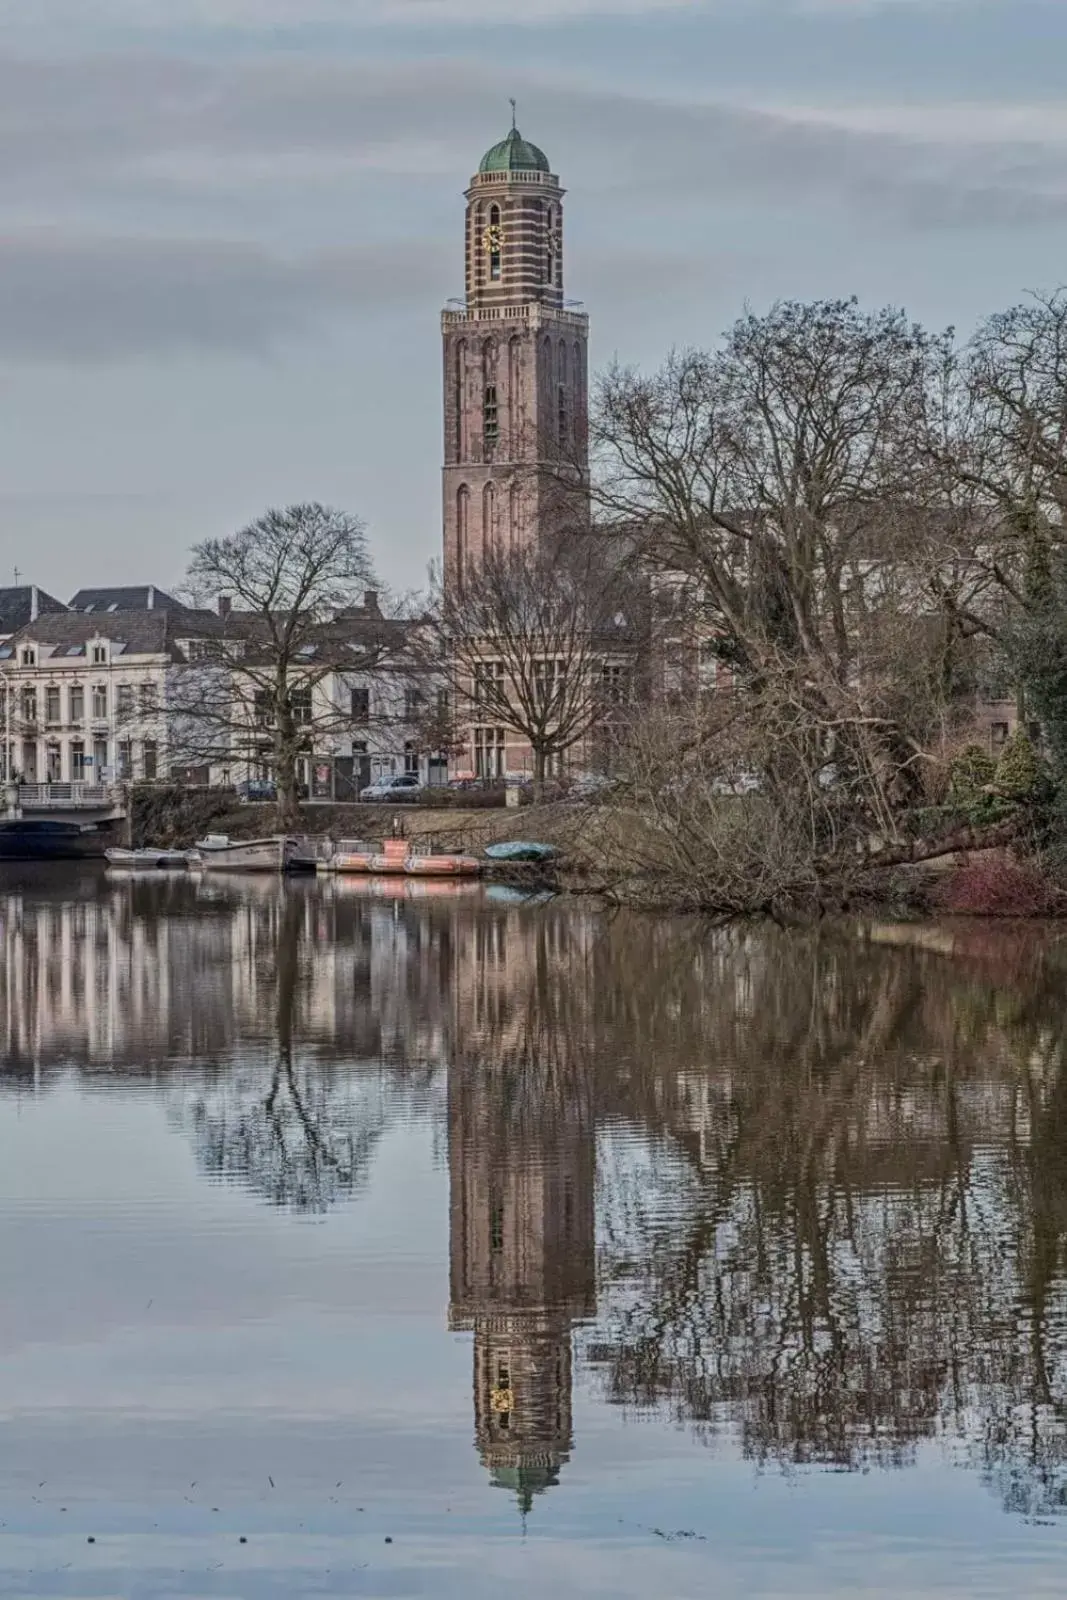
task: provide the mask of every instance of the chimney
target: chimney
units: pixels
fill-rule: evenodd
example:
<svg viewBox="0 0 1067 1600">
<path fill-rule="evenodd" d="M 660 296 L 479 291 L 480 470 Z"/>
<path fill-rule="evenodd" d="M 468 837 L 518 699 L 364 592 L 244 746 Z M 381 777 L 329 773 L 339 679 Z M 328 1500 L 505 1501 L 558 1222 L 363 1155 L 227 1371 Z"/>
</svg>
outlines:
<svg viewBox="0 0 1067 1600">
<path fill-rule="evenodd" d="M 377 590 L 373 589 L 369 589 L 364 591 L 364 609 L 367 614 L 374 616 L 380 616 L 379 595 Z"/>
<path fill-rule="evenodd" d="M 155 590 L 154 586 L 149 586 L 147 596 L 147 609 L 152 610 L 155 606 Z"/>
<path fill-rule="evenodd" d="M 228 619 L 231 613 L 232 605 L 231 597 L 224 594 L 218 596 L 217 608 L 219 617 L 224 620 Z"/>
</svg>

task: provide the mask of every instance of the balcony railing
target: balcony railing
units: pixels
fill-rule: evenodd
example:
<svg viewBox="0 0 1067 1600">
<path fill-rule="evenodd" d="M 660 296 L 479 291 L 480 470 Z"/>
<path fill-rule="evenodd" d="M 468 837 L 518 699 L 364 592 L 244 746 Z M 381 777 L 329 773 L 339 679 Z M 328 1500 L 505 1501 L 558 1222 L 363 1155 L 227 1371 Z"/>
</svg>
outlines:
<svg viewBox="0 0 1067 1600">
<path fill-rule="evenodd" d="M 117 801 L 119 793 L 113 786 L 80 780 L 39 783 L 25 783 L 18 786 L 18 804 L 23 809 L 44 809 L 99 808 L 109 806 Z"/>
</svg>

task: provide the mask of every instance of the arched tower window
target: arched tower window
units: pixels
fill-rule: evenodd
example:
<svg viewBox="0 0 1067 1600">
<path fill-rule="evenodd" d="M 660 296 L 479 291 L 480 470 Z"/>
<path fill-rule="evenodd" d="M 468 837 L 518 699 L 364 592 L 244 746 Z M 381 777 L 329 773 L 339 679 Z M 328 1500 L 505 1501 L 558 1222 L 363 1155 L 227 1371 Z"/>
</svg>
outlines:
<svg viewBox="0 0 1067 1600">
<path fill-rule="evenodd" d="M 546 285 L 554 287 L 556 278 L 556 244 L 555 240 L 556 216 L 554 208 L 547 206 L 544 210 L 544 225 L 546 248 L 544 281 Z"/>
<path fill-rule="evenodd" d="M 567 346 L 561 341 L 558 350 L 557 383 L 557 441 L 560 447 L 565 447 L 569 439 L 569 404 L 567 358 Z"/>
<path fill-rule="evenodd" d="M 521 374 L 522 370 L 521 349 L 521 339 L 517 336 L 511 336 L 508 347 L 507 396 L 509 433 L 509 450 L 513 458 L 520 454 L 522 446 L 521 434 L 522 416 Z"/>
<path fill-rule="evenodd" d="M 483 523 L 482 538 L 483 554 L 488 556 L 494 547 L 495 535 L 495 516 L 496 510 L 494 485 L 490 483 L 486 485 L 483 491 Z"/>
<path fill-rule="evenodd" d="M 464 393 L 467 347 L 465 339 L 457 342 L 455 353 L 454 398 L 455 422 L 455 456 L 457 461 L 462 461 L 465 455 L 464 446 Z"/>
<path fill-rule="evenodd" d="M 522 537 L 521 514 L 521 496 L 519 486 L 516 482 L 512 482 L 509 493 L 509 536 L 511 548 L 515 550 L 521 542 Z"/>
<path fill-rule="evenodd" d="M 457 492 L 456 523 L 456 579 L 458 588 L 462 588 L 469 559 L 469 502 L 470 498 L 468 486 L 464 484 L 460 486 Z"/>
<path fill-rule="evenodd" d="M 498 205 L 494 204 L 489 209 L 489 222 L 486 237 L 486 245 L 489 262 L 489 282 L 499 282 L 502 274 L 502 242 L 501 213 Z"/>
<path fill-rule="evenodd" d="M 499 413 L 497 388 L 495 384 L 487 384 L 484 389 L 483 404 L 483 439 L 485 459 L 489 460 L 493 457 L 499 442 Z"/>
</svg>

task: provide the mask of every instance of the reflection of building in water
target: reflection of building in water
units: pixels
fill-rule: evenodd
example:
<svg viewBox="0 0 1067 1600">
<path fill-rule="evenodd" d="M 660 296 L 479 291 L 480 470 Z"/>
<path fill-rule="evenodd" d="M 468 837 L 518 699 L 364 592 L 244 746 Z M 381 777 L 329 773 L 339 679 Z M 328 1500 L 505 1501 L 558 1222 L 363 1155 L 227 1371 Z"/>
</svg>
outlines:
<svg viewBox="0 0 1067 1600">
<path fill-rule="evenodd" d="M 449 1094 L 451 1328 L 474 1334 L 474 1402 L 476 1447 L 495 1485 L 514 1489 L 524 1513 L 536 1494 L 555 1483 L 572 1446 L 572 1324 L 595 1314 L 594 1205 L 594 1141 L 591 1115 L 580 1088 L 571 1096 L 545 1091 L 539 1060 L 465 1062 L 461 1056 L 450 1069 Z"/>
</svg>

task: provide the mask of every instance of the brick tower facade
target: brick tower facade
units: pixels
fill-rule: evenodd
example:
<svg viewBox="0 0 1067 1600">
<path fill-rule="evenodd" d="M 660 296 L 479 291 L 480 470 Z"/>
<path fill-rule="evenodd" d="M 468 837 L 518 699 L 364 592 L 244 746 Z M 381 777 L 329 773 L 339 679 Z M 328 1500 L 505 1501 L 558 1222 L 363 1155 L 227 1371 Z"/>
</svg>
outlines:
<svg viewBox="0 0 1067 1600">
<path fill-rule="evenodd" d="M 507 138 L 487 152 L 466 194 L 465 302 L 442 312 L 444 399 L 444 574 L 447 585 L 462 585 L 464 572 L 489 549 L 505 549 L 563 528 L 581 514 L 588 477 L 587 414 L 588 318 L 564 302 L 563 190 L 546 157 L 513 127 Z"/>
</svg>

